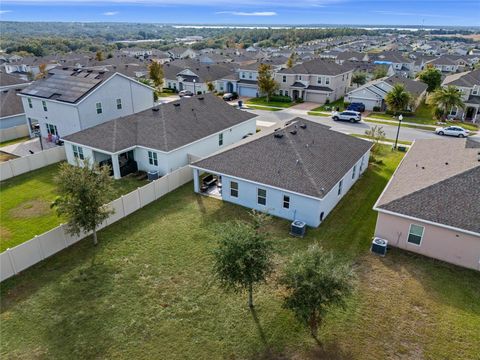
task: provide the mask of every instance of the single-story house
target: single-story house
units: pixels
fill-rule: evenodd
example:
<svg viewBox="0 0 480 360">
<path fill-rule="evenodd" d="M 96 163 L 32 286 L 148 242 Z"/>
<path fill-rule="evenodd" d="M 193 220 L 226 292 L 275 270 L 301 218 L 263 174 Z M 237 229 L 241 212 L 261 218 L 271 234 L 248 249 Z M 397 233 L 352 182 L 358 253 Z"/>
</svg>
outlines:
<svg viewBox="0 0 480 360">
<path fill-rule="evenodd" d="M 368 165 L 369 156 L 372 143 L 367 141 L 334 131 L 327 126 L 300 118 L 295 118 L 282 128 L 191 164 L 194 175 L 194 189 L 196 193 L 212 194 L 226 201 L 268 213 L 272 215 L 291 220 L 300 220 L 313 227 L 319 226 L 365 170 Z M 205 177 L 199 178 L 203 173 L 217 177 L 217 189 L 205 186 Z"/>
<path fill-rule="evenodd" d="M 468 268 L 480 270 L 480 144 L 470 139 L 431 139 L 416 141 L 406 155 L 377 201 L 374 208 L 378 213 L 375 236 L 387 240 L 389 245 Z"/>
<path fill-rule="evenodd" d="M 406 90 L 412 95 L 415 100 L 414 107 L 416 108 L 426 93 L 427 85 L 423 82 L 412 80 L 398 75 L 394 75 L 389 77 L 374 80 L 364 85 L 350 91 L 345 97 L 345 101 L 350 103 L 353 102 L 363 103 L 366 110 L 372 110 L 377 107 L 381 110 L 385 110 L 386 107 L 385 100 L 387 93 L 390 92 L 395 84 L 399 83 L 403 84 Z"/>
<path fill-rule="evenodd" d="M 212 94 L 204 94 L 167 103 L 130 115 L 112 120 L 65 137 L 65 148 L 68 162 L 75 165 L 78 159 L 88 159 L 92 162 L 111 165 L 114 177 L 119 178 L 127 174 L 138 170 L 157 173 L 162 176 L 188 164 L 189 159 L 208 156 L 225 146 L 233 144 L 256 131 L 256 115 L 230 106 L 221 99 Z"/>
</svg>

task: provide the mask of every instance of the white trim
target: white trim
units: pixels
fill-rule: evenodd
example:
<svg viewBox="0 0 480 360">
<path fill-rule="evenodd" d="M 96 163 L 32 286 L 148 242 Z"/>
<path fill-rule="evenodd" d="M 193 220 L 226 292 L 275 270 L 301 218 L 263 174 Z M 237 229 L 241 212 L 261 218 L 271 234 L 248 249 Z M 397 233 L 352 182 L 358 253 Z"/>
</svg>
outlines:
<svg viewBox="0 0 480 360">
<path fill-rule="evenodd" d="M 420 247 L 423 240 L 425 230 L 425 226 L 416 224 L 414 223 L 410 223 L 409 227 L 409 231 L 406 239 L 406 243 L 412 245 L 419 247 Z M 409 241 L 409 237 L 411 234 L 412 225 L 414 225 L 422 228 L 422 233 L 420 236 L 420 243 L 418 244 L 413 243 Z M 414 234 L 413 234 L 415 236 L 419 236 Z"/>
</svg>

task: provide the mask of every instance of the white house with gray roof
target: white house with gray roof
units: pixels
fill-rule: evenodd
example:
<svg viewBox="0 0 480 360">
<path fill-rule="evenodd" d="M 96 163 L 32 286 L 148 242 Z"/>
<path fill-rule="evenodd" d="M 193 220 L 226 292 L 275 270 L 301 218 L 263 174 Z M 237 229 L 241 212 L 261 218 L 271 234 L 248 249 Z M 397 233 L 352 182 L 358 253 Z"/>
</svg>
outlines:
<svg viewBox="0 0 480 360">
<path fill-rule="evenodd" d="M 188 164 L 190 159 L 208 156 L 222 148 L 237 142 L 256 131 L 256 115 L 230 106 L 221 99 L 212 94 L 204 94 L 167 103 L 130 115 L 112 120 L 65 137 L 65 148 L 68 162 L 73 165 L 77 163 L 77 159 L 87 159 L 91 162 L 111 166 L 114 178 L 119 178 L 127 174 L 138 170 L 157 173 L 162 176 Z"/>
<path fill-rule="evenodd" d="M 150 108 L 154 105 L 153 94 L 154 89 L 119 73 L 86 69 L 79 69 L 64 68 L 51 70 L 45 79 L 37 80 L 30 86 L 19 92 L 30 128 L 37 123 L 43 137 L 56 136 L 63 137 L 108 121 L 115 118 L 135 113 Z"/>
<path fill-rule="evenodd" d="M 288 125 L 271 133 L 196 162 L 191 165 L 194 173 L 194 190 L 198 193 L 215 195 L 223 200 L 290 220 L 300 220 L 313 227 L 318 227 L 367 168 L 372 143 L 367 141 L 334 131 L 327 126 L 300 118 L 294 118 Z M 212 175 L 218 179 L 216 184 L 209 187 L 205 185 L 205 178 L 210 179 Z"/>
</svg>

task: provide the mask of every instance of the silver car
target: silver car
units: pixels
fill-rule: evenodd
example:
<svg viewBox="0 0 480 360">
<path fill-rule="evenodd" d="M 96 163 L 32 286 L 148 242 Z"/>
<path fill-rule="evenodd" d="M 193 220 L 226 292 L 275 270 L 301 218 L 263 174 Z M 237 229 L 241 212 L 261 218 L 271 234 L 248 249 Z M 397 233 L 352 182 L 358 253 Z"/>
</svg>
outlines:
<svg viewBox="0 0 480 360">
<path fill-rule="evenodd" d="M 439 135 L 446 135 L 459 137 L 461 138 L 465 137 L 469 135 L 470 131 L 463 128 L 459 126 L 449 126 L 447 127 L 440 127 L 435 129 L 435 133 Z"/>
<path fill-rule="evenodd" d="M 336 112 L 332 115 L 332 119 L 335 121 L 341 120 L 345 121 L 349 121 L 353 123 L 361 121 L 361 113 L 354 111 L 349 110 L 347 111 L 340 112 Z"/>
</svg>

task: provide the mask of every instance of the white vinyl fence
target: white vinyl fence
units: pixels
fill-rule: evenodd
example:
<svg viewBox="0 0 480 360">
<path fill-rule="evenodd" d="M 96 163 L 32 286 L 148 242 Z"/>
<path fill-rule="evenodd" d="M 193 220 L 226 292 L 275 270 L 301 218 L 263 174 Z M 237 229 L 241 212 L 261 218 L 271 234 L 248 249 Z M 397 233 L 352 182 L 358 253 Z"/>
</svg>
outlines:
<svg viewBox="0 0 480 360">
<path fill-rule="evenodd" d="M 0 181 L 2 181 L 18 175 L 44 167 L 61 161 L 66 160 L 66 154 L 63 146 L 59 146 L 53 148 L 41 151 L 27 156 L 21 157 L 0 163 Z"/>
<path fill-rule="evenodd" d="M 7 250 L 0 254 L 0 281 L 7 279 L 16 274 L 30 267 L 48 257 L 75 243 L 91 234 L 86 232 L 77 237 L 69 235 L 65 230 L 65 225 L 62 224 L 51 230 L 35 237 L 13 248 Z M 114 209 L 115 212 L 98 228 L 101 229 L 121 219 L 183 185 L 191 181 L 193 177 L 191 168 L 187 165 L 163 177 L 133 191 L 107 204 L 107 207 Z"/>
<path fill-rule="evenodd" d="M 3 129 L 0 129 L 0 141 L 2 142 L 11 140 L 23 137 L 29 136 L 29 133 L 28 126 L 25 124 L 21 125 Z"/>
</svg>

